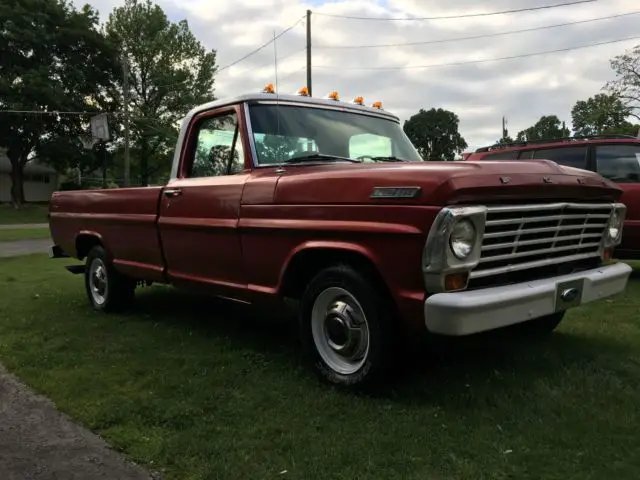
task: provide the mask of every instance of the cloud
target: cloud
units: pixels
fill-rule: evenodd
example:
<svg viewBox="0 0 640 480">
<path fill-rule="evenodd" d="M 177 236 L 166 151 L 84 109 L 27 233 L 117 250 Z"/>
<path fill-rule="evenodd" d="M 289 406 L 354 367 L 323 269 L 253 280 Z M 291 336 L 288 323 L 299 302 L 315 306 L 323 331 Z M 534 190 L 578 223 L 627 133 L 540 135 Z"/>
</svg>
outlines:
<svg viewBox="0 0 640 480">
<path fill-rule="evenodd" d="M 474 0 L 332 0 L 215 0 L 157 0 L 172 21 L 187 19 L 192 30 L 206 47 L 217 51 L 219 67 L 228 65 L 303 18 L 307 9 L 312 9 L 313 79 L 314 96 L 336 89 L 344 100 L 360 94 L 368 101 L 382 100 L 385 108 L 406 119 L 421 108 L 442 107 L 454 111 L 460 118 L 460 129 L 471 149 L 494 142 L 501 134 L 501 117 L 505 115 L 512 135 L 536 122 L 541 115 L 556 114 L 570 126 L 570 111 L 575 102 L 598 93 L 606 81 L 614 77 L 608 60 L 639 43 L 640 39 L 565 52 L 499 61 L 486 61 L 491 59 L 580 46 L 638 35 L 637 25 L 640 15 L 487 38 L 409 46 L 351 49 L 331 47 L 445 40 L 586 20 L 633 12 L 637 9 L 637 0 L 611 0 L 530 12 L 446 20 L 404 21 L 364 21 L 329 17 L 322 14 L 404 18 L 468 14 L 533 7 L 531 0 L 503 0 L 481 3 Z M 274 49 L 271 45 L 244 61 L 219 73 L 216 79 L 215 96 L 224 97 L 260 90 L 264 84 L 275 80 Z M 302 21 L 277 41 L 279 91 L 292 92 L 306 83 L 305 60 L 305 25 Z M 115 4 L 115 0 L 89 0 L 105 20 Z M 432 67 L 379 70 L 366 70 L 372 67 L 411 66 Z M 482 63 L 452 66 L 433 65 L 486 60 Z M 561 2 L 538 1 L 537 6 Z"/>
</svg>

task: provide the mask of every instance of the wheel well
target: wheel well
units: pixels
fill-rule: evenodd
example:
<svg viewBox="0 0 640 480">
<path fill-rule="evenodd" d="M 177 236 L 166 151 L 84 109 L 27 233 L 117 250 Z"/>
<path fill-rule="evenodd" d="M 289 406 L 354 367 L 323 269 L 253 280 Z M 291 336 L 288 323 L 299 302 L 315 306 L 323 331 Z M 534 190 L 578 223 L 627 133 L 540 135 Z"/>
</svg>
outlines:
<svg viewBox="0 0 640 480">
<path fill-rule="evenodd" d="M 280 293 L 283 297 L 297 299 L 301 298 L 306 287 L 317 273 L 323 269 L 336 264 L 347 264 L 362 273 L 378 287 L 389 294 L 389 298 L 392 299 L 390 290 L 374 263 L 365 255 L 349 250 L 316 248 L 300 251 L 290 261 L 285 272 L 280 288 Z"/>
<path fill-rule="evenodd" d="M 94 235 L 86 234 L 80 234 L 76 239 L 75 246 L 76 250 L 77 258 L 81 260 L 85 258 L 93 247 L 97 245 L 101 245 L 102 243 L 98 237 Z"/>
</svg>

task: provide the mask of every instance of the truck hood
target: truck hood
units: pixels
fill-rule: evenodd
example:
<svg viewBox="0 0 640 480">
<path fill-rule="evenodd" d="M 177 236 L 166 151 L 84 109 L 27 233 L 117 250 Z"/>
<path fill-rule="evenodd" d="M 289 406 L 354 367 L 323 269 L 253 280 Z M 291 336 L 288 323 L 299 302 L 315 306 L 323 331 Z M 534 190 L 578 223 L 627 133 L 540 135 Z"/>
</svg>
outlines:
<svg viewBox="0 0 640 480">
<path fill-rule="evenodd" d="M 277 204 L 353 204 L 405 203 L 439 206 L 480 201 L 487 203 L 522 200 L 567 201 L 615 201 L 623 192 L 617 185 L 593 172 L 559 165 L 549 160 L 530 160 L 532 161 L 429 162 L 301 165 L 288 166 L 278 181 L 273 201 Z M 371 198 L 375 187 L 421 187 L 417 196 L 411 199 Z"/>
</svg>

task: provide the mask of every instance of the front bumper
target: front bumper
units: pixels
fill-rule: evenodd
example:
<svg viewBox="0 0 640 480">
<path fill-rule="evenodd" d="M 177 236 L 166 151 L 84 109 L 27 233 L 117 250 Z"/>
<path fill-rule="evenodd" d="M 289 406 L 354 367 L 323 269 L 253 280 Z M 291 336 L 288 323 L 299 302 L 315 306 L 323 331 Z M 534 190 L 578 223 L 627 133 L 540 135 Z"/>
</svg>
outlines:
<svg viewBox="0 0 640 480">
<path fill-rule="evenodd" d="M 567 275 L 512 285 L 468 291 L 435 294 L 427 298 L 424 305 L 425 324 L 430 332 L 444 335 L 461 336 L 508 326 L 551 314 L 614 295 L 624 290 L 632 269 L 627 264 L 619 263 Z"/>
</svg>

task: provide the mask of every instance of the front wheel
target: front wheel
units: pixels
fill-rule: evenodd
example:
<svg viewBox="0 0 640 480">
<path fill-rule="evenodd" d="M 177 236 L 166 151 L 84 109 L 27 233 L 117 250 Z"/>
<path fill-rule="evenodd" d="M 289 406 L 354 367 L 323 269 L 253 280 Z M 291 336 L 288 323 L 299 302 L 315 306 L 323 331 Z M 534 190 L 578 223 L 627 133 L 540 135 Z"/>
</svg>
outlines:
<svg viewBox="0 0 640 480">
<path fill-rule="evenodd" d="M 95 310 L 109 312 L 118 312 L 123 310 L 130 305 L 133 300 L 136 286 L 135 281 L 121 274 L 114 268 L 109 259 L 105 250 L 102 246 L 99 245 L 92 248 L 86 258 L 85 279 L 85 285 L 86 293 L 90 303 Z"/>
<path fill-rule="evenodd" d="M 396 337 L 393 330 L 393 310 L 388 299 L 388 294 L 364 277 L 350 266 L 336 265 L 321 271 L 309 284 L 302 298 L 300 313 L 300 330 L 303 347 L 313 366 L 323 379 L 340 386 L 369 386 L 381 380 L 388 371 L 393 356 Z"/>
</svg>

